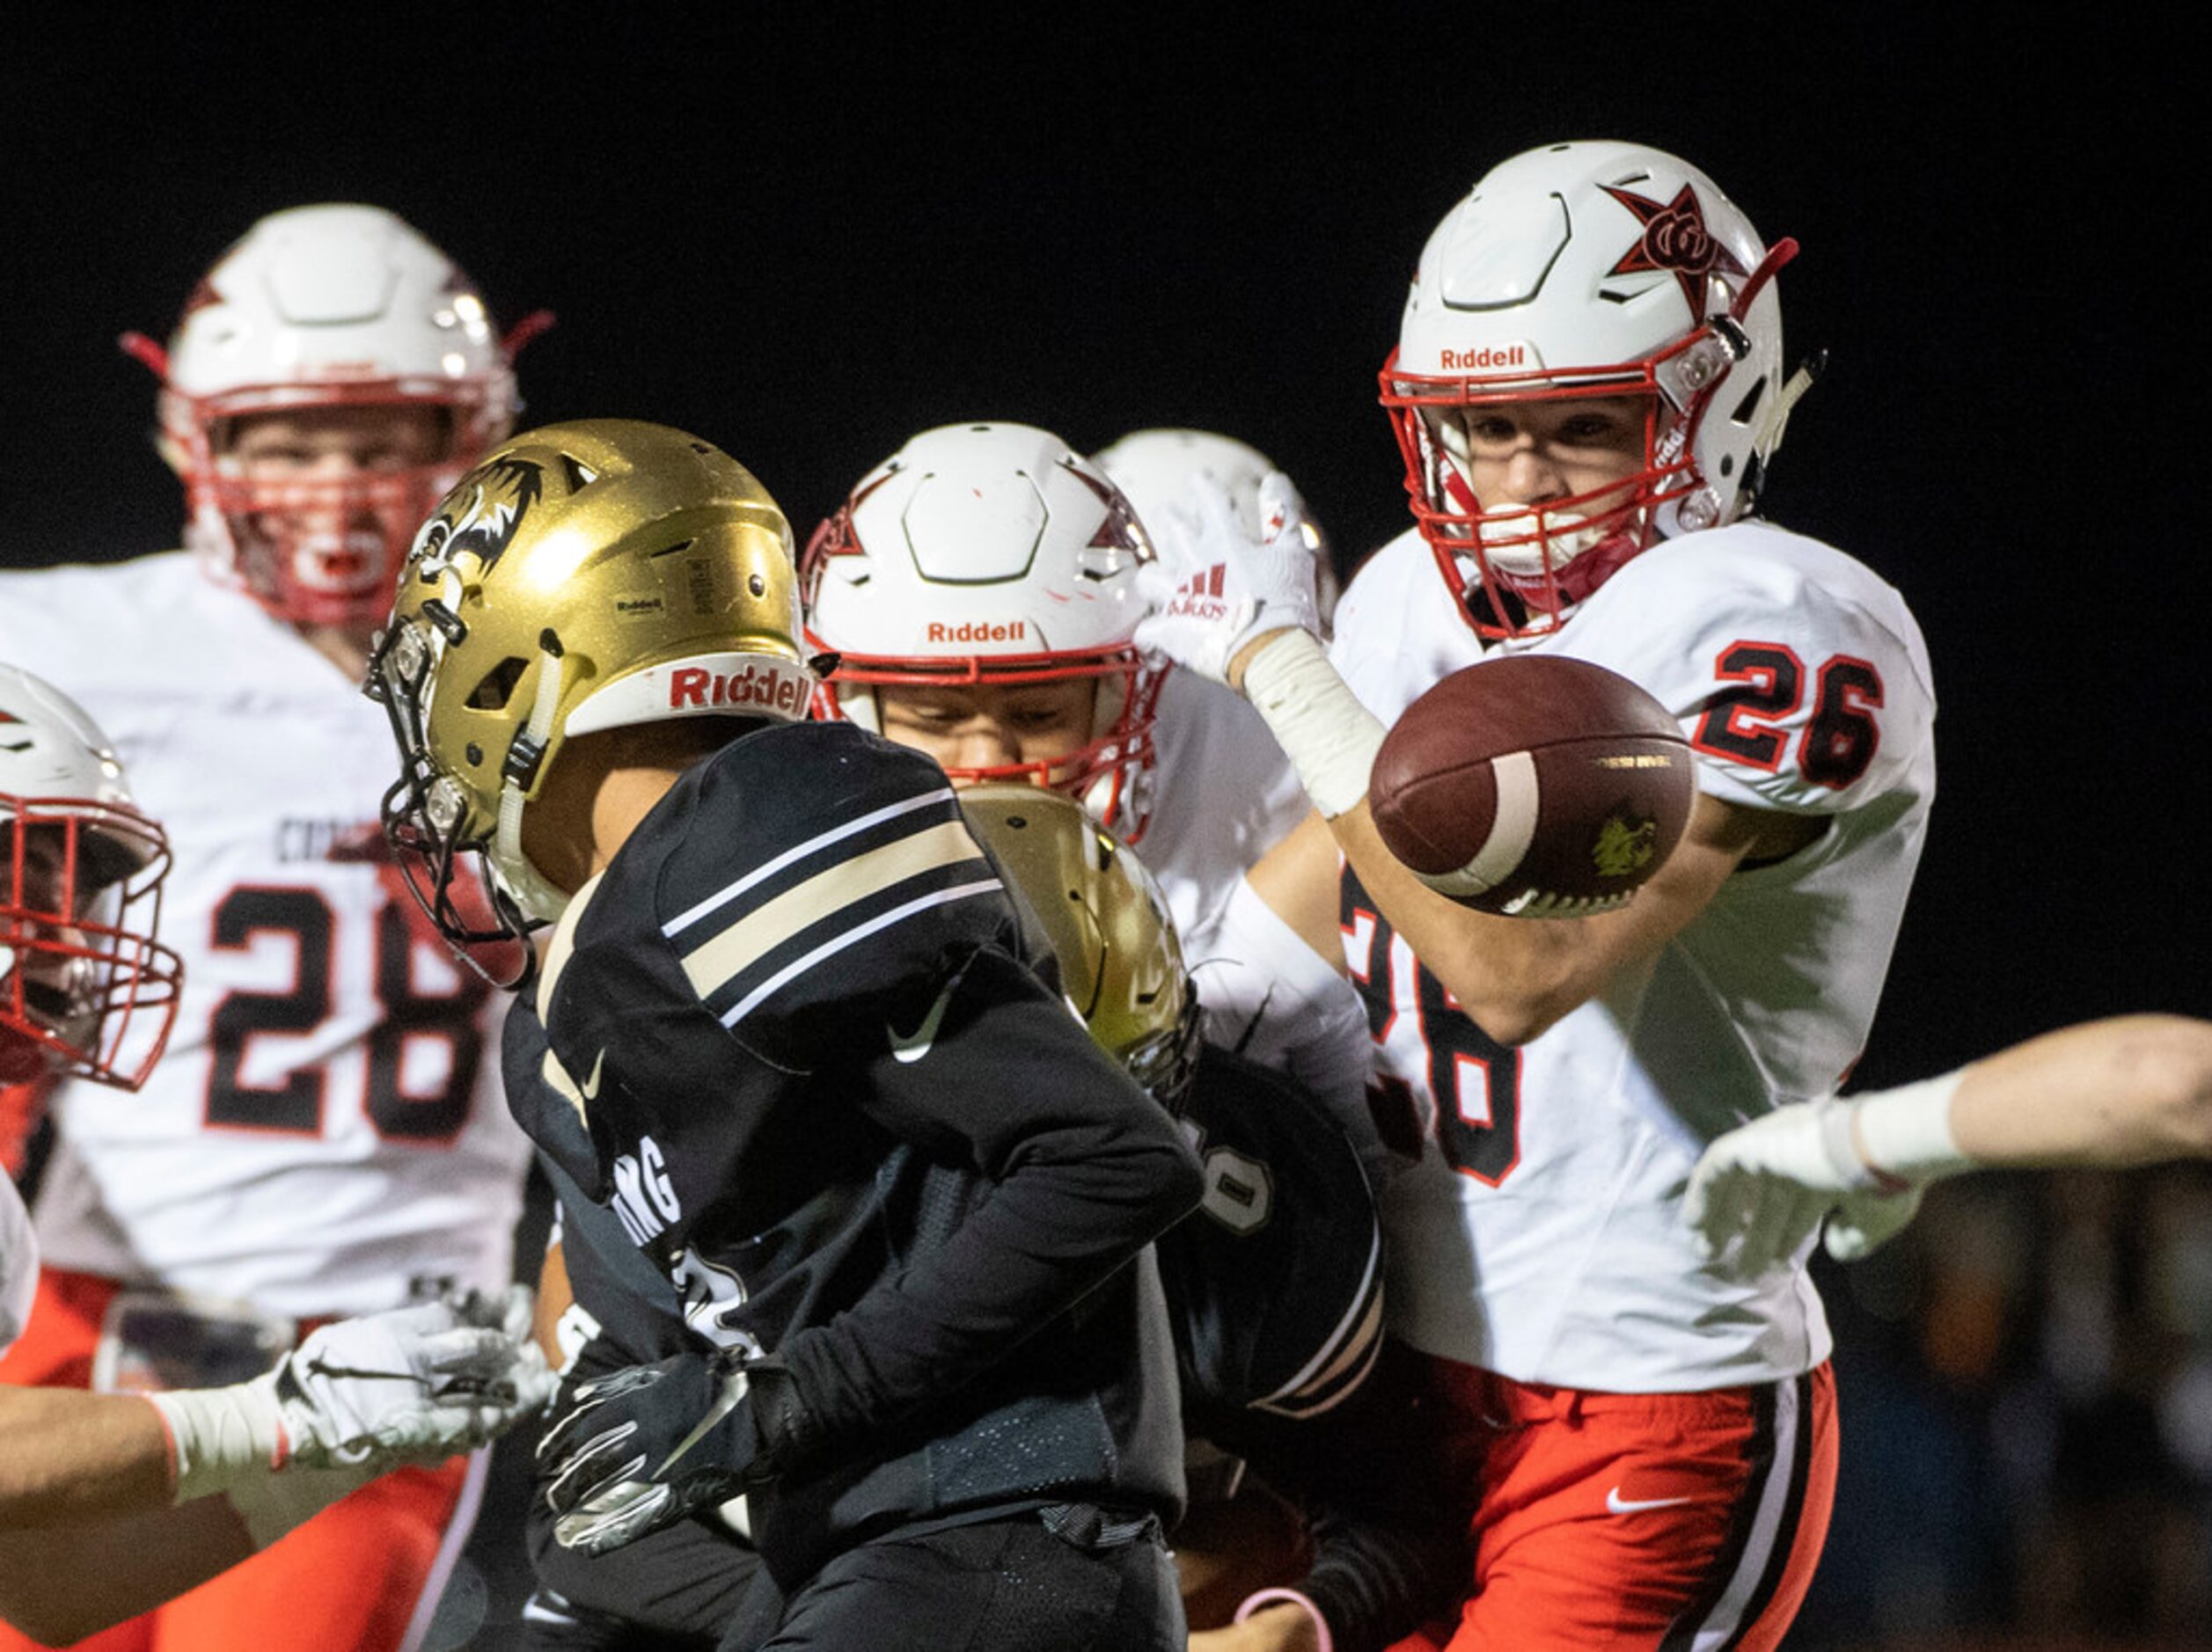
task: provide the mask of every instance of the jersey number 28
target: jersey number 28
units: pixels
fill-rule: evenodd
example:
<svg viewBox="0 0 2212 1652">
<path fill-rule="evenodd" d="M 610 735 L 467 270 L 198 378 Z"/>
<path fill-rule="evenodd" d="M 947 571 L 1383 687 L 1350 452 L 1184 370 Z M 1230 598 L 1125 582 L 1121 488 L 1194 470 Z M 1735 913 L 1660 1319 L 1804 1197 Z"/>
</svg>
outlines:
<svg viewBox="0 0 2212 1652">
<path fill-rule="evenodd" d="M 215 910 L 209 942 L 217 950 L 243 950 L 267 933 L 288 937 L 297 948 L 293 983 L 282 992 L 232 990 L 217 1005 L 210 1022 L 211 1064 L 205 1109 L 206 1122 L 213 1127 L 308 1134 L 320 1132 L 328 1074 L 319 1061 L 297 1066 L 275 1086 L 249 1085 L 241 1075 L 251 1041 L 257 1035 L 311 1033 L 331 1012 L 337 917 L 327 900 L 315 888 L 245 886 L 233 889 Z M 379 907 L 375 922 L 375 981 L 383 1015 L 367 1038 L 365 1113 L 382 1137 L 426 1145 L 450 1142 L 465 1122 L 485 1042 L 477 1016 L 490 988 L 465 970 L 451 992 L 422 992 L 414 982 L 414 955 L 418 932 L 394 900 Z M 448 1047 L 443 1082 L 429 1094 L 411 1094 L 403 1085 L 403 1067 L 409 1043 L 433 1039 Z"/>
</svg>

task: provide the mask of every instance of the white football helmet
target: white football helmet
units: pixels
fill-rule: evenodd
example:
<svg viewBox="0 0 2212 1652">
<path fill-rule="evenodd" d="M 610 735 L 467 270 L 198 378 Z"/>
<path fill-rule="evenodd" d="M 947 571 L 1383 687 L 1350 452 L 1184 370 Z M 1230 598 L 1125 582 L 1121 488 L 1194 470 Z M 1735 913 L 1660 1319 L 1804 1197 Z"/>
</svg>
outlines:
<svg viewBox="0 0 2212 1652">
<path fill-rule="evenodd" d="M 1231 436 L 1200 429 L 1161 428 L 1130 432 L 1093 456 L 1093 462 L 1126 494 L 1156 544 L 1175 522 L 1168 508 L 1186 501 L 1192 478 L 1204 475 L 1219 484 L 1230 496 L 1247 534 L 1257 540 L 1266 537 L 1260 517 L 1259 490 L 1263 479 L 1279 468 L 1262 451 Z M 1332 617 L 1340 589 L 1331 545 L 1322 527 L 1305 513 L 1300 521 L 1301 534 L 1314 556 L 1321 616 L 1325 623 Z"/>
<path fill-rule="evenodd" d="M 369 625 L 382 618 L 414 528 L 441 495 L 510 428 L 516 404 L 511 353 L 552 319 L 538 311 L 502 340 L 469 279 L 450 259 L 391 212 L 365 205 L 328 204 L 290 208 L 261 219 L 221 258 L 194 290 L 166 349 L 140 333 L 125 334 L 122 346 L 161 378 L 159 447 L 187 488 L 187 540 L 218 577 L 243 588 L 280 617 L 297 623 Z M 241 417 L 281 411 L 426 406 L 444 413 L 442 450 L 432 463 L 360 471 L 341 479 L 249 479 L 228 450 Z"/>
<path fill-rule="evenodd" d="M 1073 755 L 1047 762 L 947 771 L 956 781 L 1025 780 L 1067 792 L 1126 841 L 1136 842 L 1149 817 L 1154 707 L 1165 668 L 1149 663 L 1131 640 L 1147 608 L 1135 577 L 1154 550 L 1127 499 L 1096 467 L 1046 431 L 1014 423 L 947 426 L 920 434 L 855 486 L 844 507 L 816 530 L 801 566 L 810 646 L 839 656 L 823 694 L 824 711 L 880 730 L 875 686 L 1012 685 L 1086 676 L 1098 681 L 1090 742 Z"/>
<path fill-rule="evenodd" d="M 1773 276 L 1798 251 L 1791 240 L 1765 246 L 1744 215 L 1697 168 L 1648 146 L 1602 142 L 1554 144 L 1497 166 L 1442 220 L 1423 250 L 1395 348 L 1380 378 L 1405 458 L 1412 510 L 1461 610 L 1485 636 L 1550 631 L 1623 563 L 1658 538 L 1729 523 L 1747 511 L 1809 371 L 1784 384 L 1780 306 Z M 1507 402 L 1627 395 L 1646 398 L 1644 466 L 1633 483 L 1537 504 L 1476 498 L 1468 471 L 1468 411 Z"/>
<path fill-rule="evenodd" d="M 18 667 L 0 665 L 0 1082 L 25 1082 L 50 1071 L 132 1088 L 143 1082 L 166 1041 L 176 1010 L 182 969 L 176 954 L 157 940 L 160 888 L 171 859 L 163 830 L 135 808 L 117 759 L 96 723 L 66 695 Z"/>
</svg>

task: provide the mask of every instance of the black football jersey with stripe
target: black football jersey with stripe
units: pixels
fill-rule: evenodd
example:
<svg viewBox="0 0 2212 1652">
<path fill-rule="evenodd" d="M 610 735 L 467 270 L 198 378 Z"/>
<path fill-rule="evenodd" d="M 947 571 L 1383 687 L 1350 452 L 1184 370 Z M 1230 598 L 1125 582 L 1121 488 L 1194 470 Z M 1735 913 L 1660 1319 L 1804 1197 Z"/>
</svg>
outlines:
<svg viewBox="0 0 2212 1652">
<path fill-rule="evenodd" d="M 524 1127 L 677 1287 L 690 1331 L 724 1349 L 776 1355 L 787 1368 L 804 1426 L 766 1445 L 776 1479 L 752 1496 L 755 1533 L 772 1567 L 806 1568 L 861 1531 L 972 1509 L 1077 1498 L 1171 1511 L 1181 1495 L 1175 1373 L 1160 1290 L 1145 1244 L 1198 1202 L 1199 1171 L 1173 1123 L 1101 1052 L 1025 962 L 1020 925 L 994 866 L 967 832 L 943 774 L 931 761 L 846 724 L 795 724 L 751 733 L 686 772 L 574 900 L 552 938 L 535 998 L 550 1046 L 538 1072 L 509 1072 L 509 1098 Z M 540 1116 L 567 1107 L 582 1132 Z"/>
</svg>

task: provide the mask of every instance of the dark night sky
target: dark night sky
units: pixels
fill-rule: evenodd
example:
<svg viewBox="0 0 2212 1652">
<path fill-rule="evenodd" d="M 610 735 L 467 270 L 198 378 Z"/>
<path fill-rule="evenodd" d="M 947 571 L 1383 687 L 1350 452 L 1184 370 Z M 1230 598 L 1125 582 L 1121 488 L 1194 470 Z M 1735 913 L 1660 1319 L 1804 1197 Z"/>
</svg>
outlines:
<svg viewBox="0 0 2212 1652">
<path fill-rule="evenodd" d="M 2201 260 L 2179 261 L 2203 195 L 2189 51 L 2151 33 L 1791 20 L 1811 7 L 1542 9 L 1549 27 L 1487 7 L 1352 6 L 1303 33 L 1194 4 L 1152 12 L 877 7 L 632 6 L 387 9 L 360 35 L 210 21 L 204 7 L 150 26 L 18 6 L 0 26 L 0 287 L 11 323 L 0 385 L 0 559 L 20 564 L 132 554 L 174 543 L 178 495 L 147 446 L 152 384 L 112 343 L 125 326 L 163 334 L 196 274 L 256 216 L 304 200 L 362 198 L 398 209 L 470 268 L 502 320 L 544 303 L 561 318 L 521 367 L 532 418 L 637 415 L 693 428 L 743 458 L 806 530 L 868 466 L 924 425 L 986 416 L 1044 423 L 1088 449 L 1139 424 L 1208 425 L 1255 441 L 1295 474 L 1342 548 L 1364 551 L 1403 524 L 1400 462 L 1373 392 L 1417 251 L 1433 223 L 1495 159 L 1557 137 L 1636 137 L 1698 161 L 1769 236 L 1796 235 L 1805 252 L 1782 280 L 1792 355 L 1827 347 L 1833 370 L 1798 413 L 1768 500 L 1772 515 L 1851 550 L 1907 591 L 1927 632 L 1937 674 L 1944 779 L 1921 881 L 1863 1077 L 1880 1081 L 1951 1063 L 2052 1023 L 2127 1008 L 2212 1009 L 2204 971 L 2203 590 L 2198 458 L 2181 450 L 2203 343 Z"/>
</svg>

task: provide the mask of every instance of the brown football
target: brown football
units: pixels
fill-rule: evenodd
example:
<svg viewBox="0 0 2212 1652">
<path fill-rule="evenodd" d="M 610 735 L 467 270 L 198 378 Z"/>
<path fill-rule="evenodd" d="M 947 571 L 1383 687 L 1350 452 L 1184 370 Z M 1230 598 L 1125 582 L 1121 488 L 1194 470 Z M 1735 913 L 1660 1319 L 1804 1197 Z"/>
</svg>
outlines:
<svg viewBox="0 0 2212 1652">
<path fill-rule="evenodd" d="M 1432 888 L 1475 910 L 1518 917 L 1576 917 L 1618 907 L 1666 862 L 1686 827 L 1696 792 L 1693 755 L 1678 725 L 1659 701 L 1630 680 L 1601 667 L 1560 655 L 1504 655 L 1468 667 L 1442 680 L 1410 705 L 1390 730 L 1373 765 L 1368 801 L 1377 830 L 1394 856 Z"/>
</svg>

